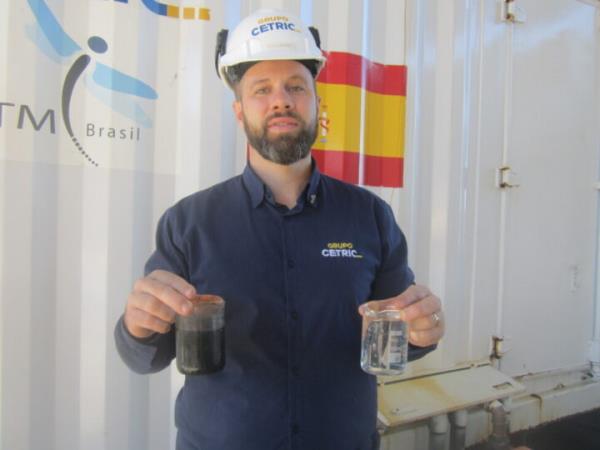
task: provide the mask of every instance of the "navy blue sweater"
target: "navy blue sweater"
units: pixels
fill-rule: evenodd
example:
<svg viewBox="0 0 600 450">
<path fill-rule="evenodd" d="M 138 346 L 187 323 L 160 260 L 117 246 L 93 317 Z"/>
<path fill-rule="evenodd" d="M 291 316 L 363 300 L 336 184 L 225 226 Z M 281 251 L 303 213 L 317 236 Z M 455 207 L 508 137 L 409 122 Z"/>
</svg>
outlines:
<svg viewBox="0 0 600 450">
<path fill-rule="evenodd" d="M 276 204 L 269 190 L 248 165 L 242 175 L 185 198 L 167 211 L 161 219 L 157 231 L 157 248 L 146 264 L 146 274 L 158 268 L 174 272 L 192 283 L 199 293 L 218 294 L 226 300 L 226 365 L 223 371 L 205 376 L 188 376 L 176 402 L 175 420 L 178 431 L 178 450 L 268 450 L 272 449 L 335 450 L 369 450 L 377 448 L 376 415 L 376 379 L 360 369 L 361 318 L 357 310 L 367 300 L 388 298 L 404 291 L 415 280 L 407 262 L 406 242 L 387 204 L 366 190 L 322 175 L 315 166 L 308 186 L 292 210 Z M 166 368 L 175 356 L 174 331 L 139 341 L 128 334 L 121 320 L 115 330 L 117 349 L 128 366 L 138 373 L 151 373 Z M 418 348 L 410 346 L 409 359 L 420 357 L 435 347 Z"/>
</svg>

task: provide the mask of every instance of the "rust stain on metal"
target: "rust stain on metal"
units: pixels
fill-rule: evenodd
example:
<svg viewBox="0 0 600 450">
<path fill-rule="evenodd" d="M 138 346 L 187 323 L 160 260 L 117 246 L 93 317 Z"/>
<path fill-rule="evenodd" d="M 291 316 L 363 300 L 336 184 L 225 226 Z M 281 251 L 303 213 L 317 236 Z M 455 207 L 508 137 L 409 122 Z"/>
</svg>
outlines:
<svg viewBox="0 0 600 450">
<path fill-rule="evenodd" d="M 454 405 L 461 402 L 459 398 L 449 395 L 447 391 L 441 387 L 439 383 L 433 378 L 422 378 L 424 379 L 414 380 L 413 386 L 418 389 L 422 389 L 427 391 L 445 404 L 450 405 Z"/>
</svg>

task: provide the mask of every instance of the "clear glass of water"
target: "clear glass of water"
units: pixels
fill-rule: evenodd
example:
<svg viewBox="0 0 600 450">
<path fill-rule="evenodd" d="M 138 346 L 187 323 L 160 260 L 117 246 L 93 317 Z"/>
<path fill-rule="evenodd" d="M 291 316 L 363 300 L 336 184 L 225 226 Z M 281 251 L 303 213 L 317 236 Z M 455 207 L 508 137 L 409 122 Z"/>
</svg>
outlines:
<svg viewBox="0 0 600 450">
<path fill-rule="evenodd" d="M 382 302 L 372 301 L 365 304 L 363 308 L 362 336 L 361 345 L 361 367 L 365 372 L 375 375 L 399 375 L 403 373 L 406 367 L 408 352 L 408 333 L 407 324 L 403 321 L 399 310 L 384 309 Z"/>
</svg>

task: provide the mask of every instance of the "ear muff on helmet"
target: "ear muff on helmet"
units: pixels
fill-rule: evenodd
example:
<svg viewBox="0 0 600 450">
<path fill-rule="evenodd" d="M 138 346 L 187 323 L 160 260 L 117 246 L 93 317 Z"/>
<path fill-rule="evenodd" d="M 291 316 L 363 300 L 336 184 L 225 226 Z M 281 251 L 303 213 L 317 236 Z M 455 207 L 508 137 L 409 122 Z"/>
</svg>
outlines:
<svg viewBox="0 0 600 450">
<path fill-rule="evenodd" d="M 315 41 L 316 46 L 321 50 L 321 43 L 320 36 L 318 31 L 315 27 L 309 26 L 308 28 L 313 37 Z"/>
<path fill-rule="evenodd" d="M 217 34 L 216 46 L 215 53 L 215 68 L 219 77 L 220 77 L 219 68 L 219 61 L 220 57 L 224 55 L 226 51 L 226 46 L 228 33 L 228 29 L 221 29 Z"/>
</svg>

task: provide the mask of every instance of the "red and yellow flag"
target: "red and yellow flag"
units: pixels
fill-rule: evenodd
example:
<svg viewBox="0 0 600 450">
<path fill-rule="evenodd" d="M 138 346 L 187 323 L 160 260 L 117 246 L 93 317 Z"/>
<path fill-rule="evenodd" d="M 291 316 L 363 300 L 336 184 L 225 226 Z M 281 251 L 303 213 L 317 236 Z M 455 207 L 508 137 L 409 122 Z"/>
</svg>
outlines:
<svg viewBox="0 0 600 450">
<path fill-rule="evenodd" d="M 404 134 L 405 122 L 406 76 L 406 66 L 398 65 L 384 65 L 370 61 L 359 55 L 342 52 L 329 52 L 327 63 L 317 80 L 317 90 L 321 99 L 318 136 L 313 148 L 313 154 L 322 172 L 331 176 L 353 183 L 359 183 L 359 170 L 363 170 L 363 183 L 369 186 L 402 187 L 403 183 Z M 362 168 L 360 164 L 361 128 L 363 133 L 364 153 Z M 361 124 L 361 111 L 364 91 L 364 116 Z"/>
</svg>

